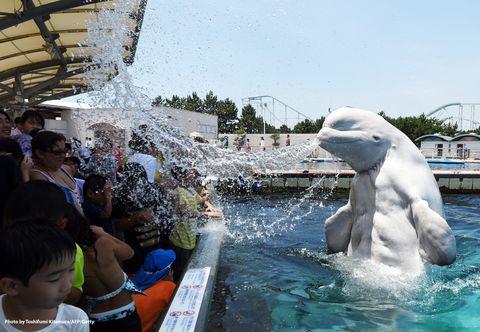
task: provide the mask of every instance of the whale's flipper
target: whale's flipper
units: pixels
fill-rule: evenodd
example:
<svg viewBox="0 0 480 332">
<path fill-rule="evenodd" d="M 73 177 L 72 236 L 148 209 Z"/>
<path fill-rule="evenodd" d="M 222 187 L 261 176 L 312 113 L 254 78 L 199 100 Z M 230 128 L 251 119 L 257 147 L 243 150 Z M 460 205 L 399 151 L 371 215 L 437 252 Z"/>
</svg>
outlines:
<svg viewBox="0 0 480 332">
<path fill-rule="evenodd" d="M 339 209 L 335 214 L 326 220 L 325 225 L 325 235 L 328 249 L 334 253 L 341 252 L 346 252 L 350 241 L 352 225 L 353 225 L 353 218 L 351 206 L 352 205 L 348 204 Z"/>
<path fill-rule="evenodd" d="M 456 245 L 454 236 L 452 231 L 445 220 L 440 215 L 430 208 L 427 202 L 419 199 L 412 203 L 411 206 L 414 222 L 420 246 L 428 257 L 427 260 L 434 264 L 441 265 L 447 265 L 453 263 L 456 257 Z"/>
</svg>

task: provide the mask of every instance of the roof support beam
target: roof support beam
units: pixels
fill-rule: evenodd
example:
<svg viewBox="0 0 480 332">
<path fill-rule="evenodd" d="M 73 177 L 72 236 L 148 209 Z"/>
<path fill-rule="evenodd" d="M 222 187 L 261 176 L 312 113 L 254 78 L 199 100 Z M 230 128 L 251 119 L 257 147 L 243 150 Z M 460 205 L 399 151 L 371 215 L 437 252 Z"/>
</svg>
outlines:
<svg viewBox="0 0 480 332">
<path fill-rule="evenodd" d="M 0 44 L 8 42 L 10 42 L 22 39 L 33 37 L 42 36 L 40 32 L 35 32 L 37 33 L 32 33 L 5 38 L 0 40 Z M 62 34 L 73 33 L 86 33 L 88 29 L 65 29 L 63 30 L 55 30 L 54 33 Z"/>
<path fill-rule="evenodd" d="M 0 72 L 0 81 L 4 81 L 6 79 L 13 77 L 17 74 L 21 74 L 26 73 L 30 71 L 47 68 L 62 65 L 58 60 L 47 60 L 49 61 L 44 61 L 14 68 L 10 70 L 4 72 Z M 79 57 L 72 60 L 68 59 L 67 62 L 68 64 L 79 63 L 86 63 L 91 62 L 91 58 Z"/>
<path fill-rule="evenodd" d="M 93 67 L 83 67 L 67 72 L 59 72 L 56 76 L 52 78 L 42 82 L 35 86 L 25 90 L 21 89 L 21 95 L 23 99 L 27 99 L 31 97 L 38 92 L 47 89 L 51 89 L 55 87 L 61 81 L 68 78 L 85 72 L 86 71 L 91 69 Z M 19 95 L 18 93 L 12 90 L 7 94 L 0 95 L 0 102 L 4 102 L 15 95 L 15 94 Z"/>
<path fill-rule="evenodd" d="M 45 23 L 49 18 L 48 14 L 47 16 L 37 16 L 33 18 L 36 24 L 39 29 L 42 36 L 46 43 L 44 46 L 47 52 L 51 55 L 53 59 L 58 59 L 62 65 L 62 66 L 66 67 L 66 60 L 63 54 L 66 49 L 64 48 L 60 49 L 56 42 L 59 35 L 57 33 L 55 36 L 50 32 Z M 32 11 L 36 9 L 35 5 L 34 5 L 32 0 L 24 0 L 24 4 L 27 9 Z"/>
<path fill-rule="evenodd" d="M 48 97 L 44 97 L 38 100 L 32 101 L 34 102 L 29 102 L 28 106 L 34 106 L 39 104 L 45 101 L 49 100 L 53 100 L 65 98 L 73 95 L 78 94 L 85 92 L 79 89 L 77 90 L 71 90 L 52 95 Z"/>
<path fill-rule="evenodd" d="M 0 57 L 0 61 L 19 56 L 35 53 L 40 52 L 44 52 L 46 51 L 45 46 L 41 48 L 27 50 L 22 52 L 14 53 Z M 83 46 L 85 45 L 73 44 L 71 45 L 67 45 L 58 47 L 58 49 L 61 55 L 63 57 L 62 53 L 66 51 L 67 49 L 72 48 L 78 48 Z M 51 58 L 60 60 L 55 55 Z"/>
<path fill-rule="evenodd" d="M 4 18 L 0 20 L 0 30 L 3 30 L 34 18 L 35 17 L 47 15 L 56 12 L 69 9 L 76 7 L 102 2 L 108 1 L 110 0 L 60 0 L 36 7 L 31 10 L 27 9 L 19 13 L 19 15 L 14 17 L 10 17 Z"/>
<path fill-rule="evenodd" d="M 10 95 L 15 95 L 14 89 L 13 89 L 10 87 L 6 85 L 0 83 L 0 89 L 7 91 Z"/>
</svg>

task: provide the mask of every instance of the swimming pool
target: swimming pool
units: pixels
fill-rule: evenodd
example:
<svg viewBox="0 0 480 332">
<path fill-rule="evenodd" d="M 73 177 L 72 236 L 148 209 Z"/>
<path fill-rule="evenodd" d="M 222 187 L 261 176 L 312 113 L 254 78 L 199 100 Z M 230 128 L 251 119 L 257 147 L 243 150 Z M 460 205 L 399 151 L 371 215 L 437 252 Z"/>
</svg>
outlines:
<svg viewBox="0 0 480 332">
<path fill-rule="evenodd" d="M 405 276 L 392 275 L 377 266 L 342 255 L 328 255 L 324 241 L 323 226 L 325 219 L 346 203 L 346 198 L 334 200 L 295 198 L 283 196 L 258 197 L 233 199 L 225 202 L 224 211 L 229 221 L 229 234 L 226 238 L 222 249 L 215 298 L 210 315 L 209 331 L 423 331 L 476 331 L 480 330 L 480 207 L 480 196 L 444 195 L 446 217 L 456 236 L 458 253 L 456 262 L 449 267 L 432 267 L 426 277 L 413 279 Z"/>
<path fill-rule="evenodd" d="M 305 162 L 297 165 L 296 167 L 297 169 L 320 170 L 329 170 L 333 169 L 337 170 L 341 170 L 352 169 L 349 165 L 344 162 Z M 472 171 L 476 171 L 480 170 L 480 162 L 466 162 L 463 164 L 450 164 L 432 163 L 428 163 L 429 167 L 433 170 L 451 170 Z"/>
</svg>

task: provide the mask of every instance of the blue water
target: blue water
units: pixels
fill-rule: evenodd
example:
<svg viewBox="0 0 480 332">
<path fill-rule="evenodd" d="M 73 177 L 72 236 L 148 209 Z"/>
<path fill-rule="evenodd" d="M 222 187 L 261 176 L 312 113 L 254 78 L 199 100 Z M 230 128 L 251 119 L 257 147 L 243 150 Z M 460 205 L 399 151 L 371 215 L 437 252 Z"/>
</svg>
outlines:
<svg viewBox="0 0 480 332">
<path fill-rule="evenodd" d="M 210 315 L 208 331 L 480 331 L 480 196 L 452 196 L 444 196 L 446 217 L 456 236 L 458 256 L 454 264 L 446 267 L 433 267 L 425 277 L 412 279 L 402 276 L 390 276 L 369 263 L 340 255 L 327 255 L 323 229 L 324 220 L 346 203 L 346 199 L 331 200 L 296 198 L 277 196 L 234 199 L 225 203 L 224 211 L 230 223 L 229 228 L 230 233 L 223 246 L 215 296 Z"/>
</svg>

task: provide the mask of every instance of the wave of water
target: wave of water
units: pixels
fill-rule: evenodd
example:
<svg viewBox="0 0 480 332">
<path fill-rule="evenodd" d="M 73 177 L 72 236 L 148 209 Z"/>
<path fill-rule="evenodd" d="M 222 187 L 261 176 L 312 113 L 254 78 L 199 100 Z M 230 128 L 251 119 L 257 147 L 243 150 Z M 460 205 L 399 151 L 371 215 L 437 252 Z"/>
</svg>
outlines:
<svg viewBox="0 0 480 332">
<path fill-rule="evenodd" d="M 195 143 L 191 138 L 185 136 L 175 127 L 162 109 L 150 107 L 152 100 L 147 96 L 144 90 L 134 85 L 133 80 L 123 59 L 125 52 L 124 47 L 125 41 L 131 33 L 131 28 L 127 24 L 131 9 L 137 4 L 138 0 L 127 0 L 113 3 L 111 8 L 102 8 L 93 19 L 86 23 L 88 32 L 84 44 L 90 48 L 84 48 L 84 55 L 91 57 L 99 67 L 86 73 L 86 78 L 91 89 L 86 102 L 94 105 L 96 110 L 76 110 L 73 115 L 75 126 L 81 130 L 85 130 L 93 124 L 105 122 L 120 128 L 126 128 L 128 136 L 141 125 L 147 125 L 146 136 L 166 158 L 167 167 L 174 165 L 197 169 L 200 173 L 216 177 L 225 178 L 249 177 L 256 173 L 264 173 L 269 171 L 289 169 L 303 159 L 315 149 L 316 143 L 312 142 L 280 149 L 255 153 L 240 153 L 236 151 L 221 149 L 211 145 Z"/>
</svg>

